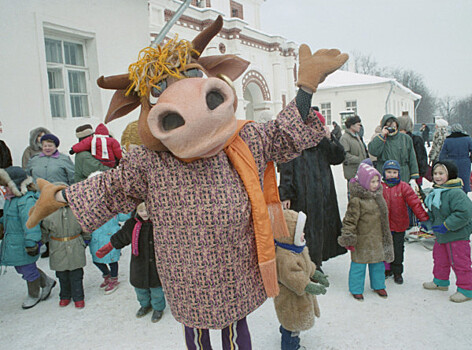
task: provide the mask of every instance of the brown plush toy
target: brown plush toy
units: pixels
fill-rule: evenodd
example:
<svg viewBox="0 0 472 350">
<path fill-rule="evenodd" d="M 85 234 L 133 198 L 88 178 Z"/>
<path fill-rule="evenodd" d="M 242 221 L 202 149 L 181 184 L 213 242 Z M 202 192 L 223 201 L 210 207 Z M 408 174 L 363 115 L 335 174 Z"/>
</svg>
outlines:
<svg viewBox="0 0 472 350">
<path fill-rule="evenodd" d="M 303 212 L 298 213 L 292 210 L 285 210 L 284 213 L 290 237 L 277 238 L 276 243 L 276 254 L 277 270 L 280 292 L 278 296 L 273 299 L 278 319 L 281 324 L 280 331 L 282 335 L 282 349 L 298 349 L 300 339 L 297 334 L 303 330 L 307 330 L 313 327 L 315 316 L 320 317 L 320 309 L 317 301 L 316 294 L 325 294 L 329 283 L 325 275 L 316 269 L 316 265 L 311 260 L 305 242 L 303 230 L 307 216 Z"/>
</svg>

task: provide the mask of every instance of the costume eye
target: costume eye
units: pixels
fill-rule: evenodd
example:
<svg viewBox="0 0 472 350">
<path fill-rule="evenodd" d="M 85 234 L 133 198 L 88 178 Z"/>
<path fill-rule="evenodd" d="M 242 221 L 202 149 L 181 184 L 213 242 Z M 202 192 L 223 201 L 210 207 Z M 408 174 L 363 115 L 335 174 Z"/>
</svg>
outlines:
<svg viewBox="0 0 472 350">
<path fill-rule="evenodd" d="M 149 96 L 149 103 L 153 106 L 156 104 L 158 99 L 163 92 L 167 87 L 167 81 L 168 80 L 164 79 L 162 80 L 155 85 L 158 87 L 153 86 L 151 89 Z"/>
<path fill-rule="evenodd" d="M 192 68 L 181 73 L 188 78 L 207 78 L 207 75 L 201 70 L 197 68 Z"/>
</svg>

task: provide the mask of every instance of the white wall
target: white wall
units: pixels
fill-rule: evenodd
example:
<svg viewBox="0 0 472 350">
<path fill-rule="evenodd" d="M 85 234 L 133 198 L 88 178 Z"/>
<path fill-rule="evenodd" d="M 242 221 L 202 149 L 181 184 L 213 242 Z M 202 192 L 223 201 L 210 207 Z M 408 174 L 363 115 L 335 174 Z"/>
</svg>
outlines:
<svg viewBox="0 0 472 350">
<path fill-rule="evenodd" d="M 148 23 L 147 0 L 103 0 L 99 1 L 89 0 L 50 0 L 46 1 L 32 0 L 12 1 L 0 0 L 0 29 L 2 33 L 0 37 L 0 62 L 2 62 L 2 78 L 0 82 L 0 120 L 3 125 L 3 133 L 1 137 L 11 149 L 14 165 L 21 165 L 21 156 L 28 143 L 30 130 L 39 126 L 47 127 L 61 139 L 60 151 L 66 153 L 72 144 L 76 142 L 75 133 L 76 126 L 87 123 L 95 126 L 103 120 L 113 92 L 99 89 L 95 82 L 99 75 L 110 75 L 126 73 L 129 64 L 137 60 L 139 50 L 148 45 Z M 49 98 L 44 46 L 44 31 L 45 26 L 83 37 L 88 39 L 87 49 L 88 55 L 96 59 L 90 61 L 90 76 L 89 87 L 93 116 L 89 118 L 59 119 L 50 117 Z M 126 124 L 137 117 L 137 113 L 131 116 L 107 125 L 117 138 L 121 138 L 121 132 Z"/>
<path fill-rule="evenodd" d="M 382 83 L 384 84 L 320 89 L 314 94 L 312 104 L 320 106 L 323 103 L 331 102 L 331 108 L 332 120 L 341 125 L 339 112 L 346 110 L 346 106 L 345 101 L 357 100 L 357 113 L 361 118 L 365 130 L 364 139 L 367 144 L 374 132 L 376 126 L 380 124 L 381 119 L 385 114 L 389 113 L 399 117 L 403 110 L 407 110 L 414 121 L 414 103 L 411 97 L 395 85 L 389 98 L 388 109 L 386 113 L 386 102 L 391 87 L 390 83 Z M 395 110 L 391 110 L 392 106 L 400 106 L 400 108 L 395 107 Z"/>
</svg>

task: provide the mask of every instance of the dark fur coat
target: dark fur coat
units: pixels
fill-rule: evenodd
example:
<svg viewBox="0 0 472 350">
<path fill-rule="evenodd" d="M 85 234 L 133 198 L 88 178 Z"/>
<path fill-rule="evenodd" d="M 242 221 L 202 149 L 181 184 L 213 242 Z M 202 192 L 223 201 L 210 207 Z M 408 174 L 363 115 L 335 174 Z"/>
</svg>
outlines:
<svg viewBox="0 0 472 350">
<path fill-rule="evenodd" d="M 303 151 L 301 156 L 287 163 L 279 164 L 280 178 L 279 192 L 282 201 L 289 199 L 291 203 L 291 210 L 302 211 L 307 215 L 307 219 L 304 232 L 311 259 L 319 267 L 322 262 L 346 252 L 344 248 L 337 245 L 337 238 L 341 233 L 341 224 L 334 181 L 330 166 L 340 164 L 344 161 L 345 154 L 344 149 L 337 139 L 333 137 L 331 141 L 325 138 L 315 147 Z"/>
</svg>

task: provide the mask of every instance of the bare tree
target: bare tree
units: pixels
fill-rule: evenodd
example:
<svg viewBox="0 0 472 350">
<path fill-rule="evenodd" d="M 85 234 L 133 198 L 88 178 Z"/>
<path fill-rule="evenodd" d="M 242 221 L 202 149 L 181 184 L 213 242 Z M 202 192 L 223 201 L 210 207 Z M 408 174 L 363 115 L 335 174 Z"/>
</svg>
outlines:
<svg viewBox="0 0 472 350">
<path fill-rule="evenodd" d="M 456 104 L 457 103 L 454 98 L 450 97 L 451 96 L 447 96 L 440 99 L 439 100 L 438 105 L 439 115 L 443 115 L 446 120 L 453 120 L 455 116 Z"/>
<path fill-rule="evenodd" d="M 380 67 L 375 59 L 371 55 L 367 55 L 363 54 L 358 51 L 354 51 L 351 55 L 351 61 L 353 62 L 353 66 L 354 72 L 364 74 L 379 76 L 381 76 L 384 69 Z"/>
<path fill-rule="evenodd" d="M 460 123 L 465 130 L 471 135 L 472 131 L 472 95 L 467 97 L 459 100 L 454 103 L 453 113 L 449 121 L 451 123 Z"/>
</svg>

